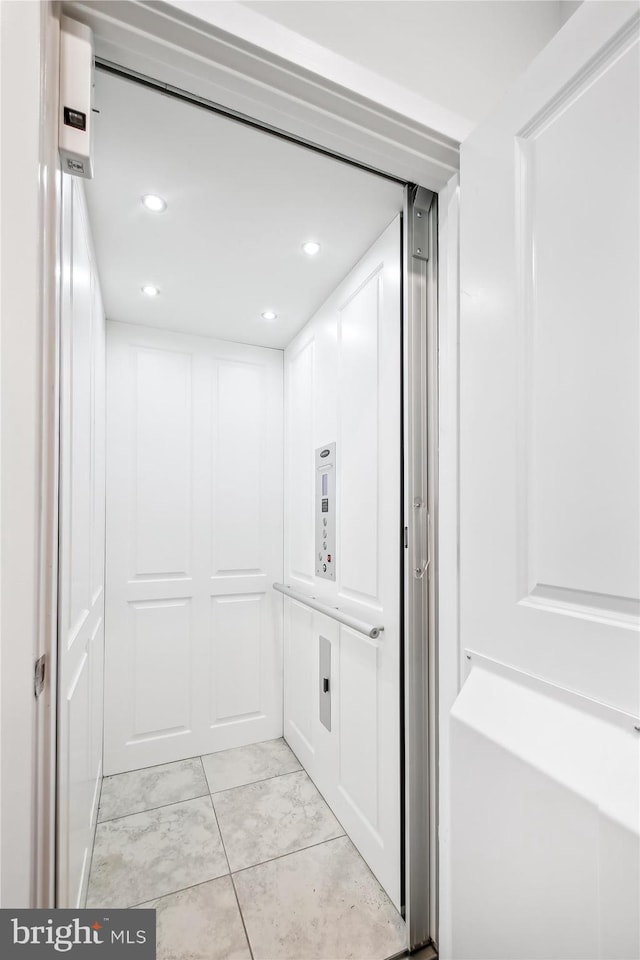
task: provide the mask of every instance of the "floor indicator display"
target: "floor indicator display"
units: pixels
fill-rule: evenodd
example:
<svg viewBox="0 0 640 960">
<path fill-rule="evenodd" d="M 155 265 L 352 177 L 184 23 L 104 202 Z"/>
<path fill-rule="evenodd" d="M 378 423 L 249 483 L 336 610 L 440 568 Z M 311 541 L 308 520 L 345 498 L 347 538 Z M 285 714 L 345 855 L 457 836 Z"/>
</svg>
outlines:
<svg viewBox="0 0 640 960">
<path fill-rule="evenodd" d="M 335 581 L 335 566 L 336 562 L 335 547 L 336 472 L 336 443 L 331 443 L 317 449 L 315 457 L 316 475 L 315 541 L 316 557 L 315 567 L 316 575 L 325 579 Z"/>
</svg>

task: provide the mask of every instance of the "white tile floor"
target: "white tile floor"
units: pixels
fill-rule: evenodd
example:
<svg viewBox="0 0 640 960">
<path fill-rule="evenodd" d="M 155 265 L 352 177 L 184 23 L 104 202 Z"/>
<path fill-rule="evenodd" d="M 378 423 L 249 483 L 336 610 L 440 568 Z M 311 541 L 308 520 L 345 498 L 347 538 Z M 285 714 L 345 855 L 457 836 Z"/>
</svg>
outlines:
<svg viewBox="0 0 640 960">
<path fill-rule="evenodd" d="M 153 907 L 157 910 L 158 960 L 380 960 L 400 954 L 405 949 L 406 935 L 403 921 L 284 740 L 277 740 L 106 778 L 103 783 L 87 900 L 88 906 Z"/>
</svg>

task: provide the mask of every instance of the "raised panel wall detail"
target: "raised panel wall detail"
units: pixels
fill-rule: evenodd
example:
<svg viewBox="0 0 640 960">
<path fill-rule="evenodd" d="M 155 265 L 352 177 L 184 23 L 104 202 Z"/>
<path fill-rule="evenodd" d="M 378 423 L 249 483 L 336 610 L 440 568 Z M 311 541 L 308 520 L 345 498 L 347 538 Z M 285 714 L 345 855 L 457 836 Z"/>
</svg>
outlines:
<svg viewBox="0 0 640 960">
<path fill-rule="evenodd" d="M 315 699 L 314 682 L 315 678 L 314 661 L 315 638 L 313 613 L 309 609 L 294 602 L 287 603 L 286 624 L 287 662 L 285 668 L 288 675 L 286 689 L 286 709 L 288 723 L 292 725 L 302 739 L 307 751 L 314 753 L 314 721 L 313 706 Z"/>
<path fill-rule="evenodd" d="M 282 578 L 282 352 L 118 323 L 108 326 L 107 475 L 107 580 L 105 734 L 105 773 L 110 774 L 154 765 L 280 736 L 282 732 L 282 611 L 274 599 L 270 583 Z M 137 544 L 138 561 L 132 571 L 129 545 Z"/>
<path fill-rule="evenodd" d="M 286 449 L 290 467 L 287 498 L 289 514 L 287 533 L 289 544 L 290 565 L 292 576 L 304 582 L 312 582 L 314 571 L 314 528 L 313 524 L 314 496 L 314 463 L 309 443 L 313 432 L 314 403 L 313 405 L 315 340 L 311 339 L 302 345 L 291 359 L 288 366 L 288 391 L 290 415 Z"/>
<path fill-rule="evenodd" d="M 95 778 L 95 771 L 90 770 L 89 762 L 90 756 L 91 721 L 90 710 L 90 672 L 89 653 L 84 653 L 81 659 L 78 670 L 67 696 L 66 748 L 68 760 L 67 770 L 69 797 L 68 814 L 69 832 L 66 838 L 68 853 L 68 874 L 67 881 L 73 905 L 81 902 L 82 888 L 86 879 L 86 863 L 90 850 L 87 840 L 87 833 L 91 826 L 89 820 L 93 788 L 91 773 Z"/>
<path fill-rule="evenodd" d="M 89 643 L 90 669 L 90 715 L 88 719 L 90 740 L 89 747 L 89 769 L 90 779 L 93 785 L 93 795 L 89 818 L 90 824 L 95 823 L 97 818 L 97 807 L 99 800 L 102 777 L 103 725 L 104 697 L 104 621 L 101 616 L 96 623 Z"/>
<path fill-rule="evenodd" d="M 380 285 L 379 270 L 358 289 L 340 310 L 340 386 L 339 457 L 340 461 L 338 498 L 340 505 L 339 540 L 340 576 L 341 591 L 361 595 L 375 601 L 378 597 L 378 456 L 379 452 L 378 433 L 379 401 L 378 336 Z"/>
<path fill-rule="evenodd" d="M 261 710 L 262 644 L 262 630 L 263 596 L 212 597 L 212 627 L 211 631 L 212 659 L 211 681 L 212 685 L 211 703 L 216 706 L 212 722 L 218 723 L 259 714 Z"/>
<path fill-rule="evenodd" d="M 91 346 L 92 334 L 91 262 L 88 241 L 80 208 L 77 202 L 73 207 L 71 244 L 73 269 L 70 311 L 68 384 L 70 405 L 70 431 L 69 440 L 70 492 L 68 507 L 70 516 L 69 545 L 69 643 L 73 641 L 90 605 L 91 547 L 91 506 L 92 486 L 91 479 L 92 439 L 91 399 L 92 381 Z"/>
<path fill-rule="evenodd" d="M 339 754 L 340 788 L 372 829 L 377 832 L 379 826 L 378 803 L 378 724 L 379 708 L 377 688 L 378 680 L 378 645 L 343 626 L 340 630 L 339 705 L 340 714 L 339 743 Z"/>
<path fill-rule="evenodd" d="M 285 736 L 357 848 L 396 905 L 400 906 L 400 688 L 401 370 L 400 222 L 396 219 L 364 255 L 285 351 L 285 582 L 329 605 L 385 627 L 377 646 L 320 613 L 312 613 L 291 599 L 285 599 Z M 315 576 L 315 449 L 336 441 L 336 534 L 335 583 Z M 320 637 L 331 644 L 331 732 L 320 722 Z"/>
<path fill-rule="evenodd" d="M 130 614 L 133 620 L 131 634 L 134 644 L 133 719 L 132 738 L 148 737 L 169 732 L 188 730 L 190 726 L 190 696 L 193 649 L 190 602 L 186 599 L 151 603 L 131 603 Z"/>
<path fill-rule="evenodd" d="M 102 774 L 103 684 L 105 463 L 104 397 L 105 381 L 105 322 L 82 185 L 71 177 L 61 176 L 60 365 L 59 595 L 58 614 L 59 650 L 57 668 L 58 677 L 57 878 L 56 907 L 83 906 Z"/>
<path fill-rule="evenodd" d="M 191 357 L 185 353 L 138 348 L 135 355 L 136 363 L 135 385 L 136 428 L 133 438 L 135 464 L 135 513 L 130 534 L 135 537 L 135 564 L 133 572 L 137 576 L 186 574 L 189 570 L 191 507 Z"/>
<path fill-rule="evenodd" d="M 439 759 L 448 803 L 441 805 L 441 859 L 446 877 L 447 956 L 517 960 L 560 957 L 633 958 L 640 956 L 640 860 L 638 596 L 640 525 L 638 510 L 639 410 L 638 325 L 640 88 L 639 71 L 640 11 L 637 4 L 583 3 L 488 119 L 477 127 L 461 148 L 462 207 L 460 256 L 459 643 L 461 689 L 450 710 L 442 711 L 445 747 Z"/>
<path fill-rule="evenodd" d="M 213 423 L 213 521 L 215 533 L 213 539 L 214 573 L 258 571 L 262 568 L 262 543 L 263 527 L 261 520 L 264 485 L 262 481 L 265 470 L 265 457 L 279 456 L 280 451 L 267 451 L 264 447 L 264 369 L 261 365 L 232 361 L 221 361 L 217 367 L 217 387 L 215 391 Z"/>
<path fill-rule="evenodd" d="M 640 292 L 634 274 L 640 255 L 638 209 L 640 202 L 638 178 L 593 203 L 585 203 L 585 185 L 599 182 L 603 170 L 615 171 L 621 154 L 631 169 L 640 169 L 640 147 L 635 126 L 627 122 L 627 113 L 606 106 L 633 97 L 635 114 L 640 115 L 640 56 L 637 42 L 622 49 L 614 48 L 595 73 L 589 69 L 573 86 L 571 92 L 524 131 L 520 139 L 521 251 L 523 282 L 520 294 L 523 323 L 523 355 L 529 359 L 520 388 L 525 457 L 523 464 L 523 540 L 524 597 L 544 605 L 548 601 L 591 609 L 621 621 L 640 617 L 640 544 L 636 535 L 640 522 L 640 464 L 637 447 L 625 438 L 640 435 L 640 345 L 638 323 Z M 579 131 L 592 130 L 590 149 L 585 151 Z M 616 236 L 616 244 L 599 243 L 598 236 Z"/>
<path fill-rule="evenodd" d="M 91 508 L 92 512 L 91 527 L 94 531 L 103 531 L 105 516 L 105 348 L 104 312 L 99 285 L 94 276 L 93 291 L 92 355 L 94 360 L 91 395 L 91 422 L 93 434 L 91 476 Z M 94 536 L 92 540 L 91 573 L 91 603 L 95 604 L 104 588 L 104 532 L 99 536 Z"/>
</svg>

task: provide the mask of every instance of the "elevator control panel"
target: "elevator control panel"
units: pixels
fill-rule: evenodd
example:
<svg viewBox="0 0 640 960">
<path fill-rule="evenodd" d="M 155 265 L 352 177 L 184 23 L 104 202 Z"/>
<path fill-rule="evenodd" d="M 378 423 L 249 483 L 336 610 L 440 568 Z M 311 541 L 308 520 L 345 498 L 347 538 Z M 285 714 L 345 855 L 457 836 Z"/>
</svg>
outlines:
<svg viewBox="0 0 640 960">
<path fill-rule="evenodd" d="M 315 540 L 315 575 L 335 582 L 336 548 L 335 538 L 336 520 L 336 442 L 318 448 L 315 455 L 316 481 L 315 522 L 316 529 Z"/>
</svg>

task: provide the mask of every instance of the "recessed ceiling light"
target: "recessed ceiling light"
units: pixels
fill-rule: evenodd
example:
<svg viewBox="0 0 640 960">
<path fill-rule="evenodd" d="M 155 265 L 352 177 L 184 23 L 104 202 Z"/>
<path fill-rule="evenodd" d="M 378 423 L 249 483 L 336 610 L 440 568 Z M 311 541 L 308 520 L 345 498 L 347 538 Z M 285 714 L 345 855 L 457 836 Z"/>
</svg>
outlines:
<svg viewBox="0 0 640 960">
<path fill-rule="evenodd" d="M 151 297 L 156 297 L 160 292 L 159 288 L 150 284 L 142 286 L 142 291 L 146 296 Z"/>
<path fill-rule="evenodd" d="M 305 253 L 310 256 L 314 256 L 319 253 L 320 249 L 320 244 L 315 241 L 308 241 L 303 244 L 302 248 Z"/>
<path fill-rule="evenodd" d="M 152 212 L 164 212 L 167 206 L 166 202 L 161 196 L 150 194 L 142 197 L 142 205 L 148 210 Z"/>
<path fill-rule="evenodd" d="M 261 315 L 264 320 L 268 321 L 272 321 L 277 319 L 277 314 L 272 310 L 265 310 Z"/>
</svg>

